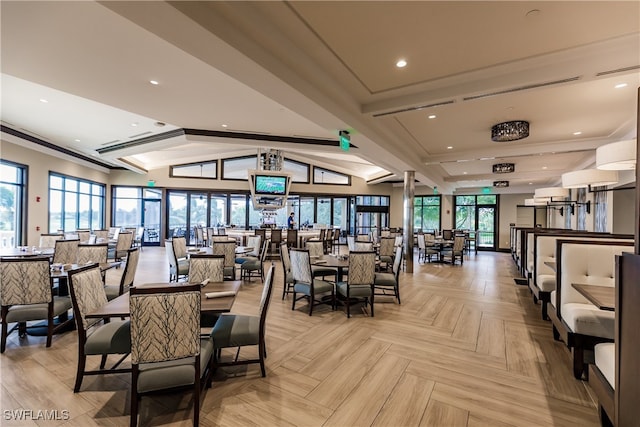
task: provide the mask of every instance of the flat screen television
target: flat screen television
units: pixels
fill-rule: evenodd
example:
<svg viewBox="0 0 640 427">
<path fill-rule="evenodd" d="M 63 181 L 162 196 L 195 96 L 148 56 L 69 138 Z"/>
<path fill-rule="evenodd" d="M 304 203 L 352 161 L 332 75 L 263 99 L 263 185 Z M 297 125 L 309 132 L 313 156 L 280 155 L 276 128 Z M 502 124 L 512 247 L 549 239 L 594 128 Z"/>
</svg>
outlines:
<svg viewBox="0 0 640 427">
<path fill-rule="evenodd" d="M 286 195 L 286 189 L 287 177 L 285 176 L 259 175 L 255 175 L 255 195 Z"/>
</svg>

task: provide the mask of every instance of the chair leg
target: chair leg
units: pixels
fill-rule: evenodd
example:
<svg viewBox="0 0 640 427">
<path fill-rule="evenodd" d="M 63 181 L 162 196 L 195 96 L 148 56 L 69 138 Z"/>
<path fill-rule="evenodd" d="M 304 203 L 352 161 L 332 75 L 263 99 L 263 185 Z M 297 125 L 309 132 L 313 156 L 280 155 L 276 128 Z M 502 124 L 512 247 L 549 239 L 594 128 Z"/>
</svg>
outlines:
<svg viewBox="0 0 640 427">
<path fill-rule="evenodd" d="M 74 387 L 74 393 L 76 393 L 80 391 L 81 386 L 85 369 L 86 361 L 86 355 L 82 354 L 78 354 L 78 364 L 77 368 L 76 379 Z"/>
<path fill-rule="evenodd" d="M 132 383 L 131 390 L 130 414 L 130 427 L 135 427 L 137 426 L 139 398 L 137 391 L 137 380 Z"/>
<path fill-rule="evenodd" d="M 106 364 L 107 358 L 107 354 L 103 354 L 101 357 L 100 369 L 104 369 Z"/>
<path fill-rule="evenodd" d="M 194 399 L 193 406 L 194 410 L 193 417 L 193 427 L 199 427 L 200 400 L 200 389 L 201 391 L 200 385 L 201 379 L 200 381 L 199 357 L 196 360 L 197 365 L 195 370 L 194 387 Z"/>
<path fill-rule="evenodd" d="M 3 319 L 2 323 L 1 342 L 0 349 L 0 353 L 4 353 L 6 347 L 7 333 L 8 335 L 7 328 L 8 326 L 5 320 Z"/>
<path fill-rule="evenodd" d="M 293 291 L 292 306 L 292 310 L 295 310 L 296 294 L 295 290 Z"/>
<path fill-rule="evenodd" d="M 369 299 L 369 301 L 371 309 L 371 317 L 374 317 L 374 290 L 372 285 L 371 291 L 371 295 Z"/>
<path fill-rule="evenodd" d="M 259 360 L 261 371 L 262 377 L 266 377 L 266 371 L 265 366 L 264 359 L 266 356 L 266 350 L 263 348 L 265 347 L 264 342 L 261 342 L 259 346 Z"/>
</svg>

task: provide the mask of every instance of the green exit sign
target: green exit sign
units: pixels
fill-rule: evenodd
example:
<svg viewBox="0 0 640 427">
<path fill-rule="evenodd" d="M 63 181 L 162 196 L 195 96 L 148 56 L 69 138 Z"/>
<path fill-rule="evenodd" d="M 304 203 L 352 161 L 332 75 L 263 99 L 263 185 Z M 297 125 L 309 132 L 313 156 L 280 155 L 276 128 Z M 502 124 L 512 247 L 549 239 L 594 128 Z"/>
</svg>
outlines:
<svg viewBox="0 0 640 427">
<path fill-rule="evenodd" d="M 340 144 L 340 148 L 345 151 L 348 151 L 350 147 L 350 136 L 348 131 L 341 131 L 339 132 Z"/>
</svg>

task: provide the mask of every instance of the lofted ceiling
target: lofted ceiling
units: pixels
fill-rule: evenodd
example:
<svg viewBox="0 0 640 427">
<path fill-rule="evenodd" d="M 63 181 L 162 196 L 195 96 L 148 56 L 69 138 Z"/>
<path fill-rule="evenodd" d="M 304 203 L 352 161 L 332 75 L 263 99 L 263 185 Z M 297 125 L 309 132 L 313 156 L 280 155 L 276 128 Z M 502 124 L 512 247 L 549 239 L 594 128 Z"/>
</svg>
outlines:
<svg viewBox="0 0 640 427">
<path fill-rule="evenodd" d="M 288 157 L 372 180 L 401 180 L 404 170 L 415 170 L 418 181 L 445 193 L 478 191 L 498 180 L 509 180 L 510 187 L 493 191 L 532 193 L 534 188 L 558 185 L 563 172 L 593 167 L 597 146 L 636 136 L 636 90 L 640 85 L 640 1 L 511 2 L 507 1 L 395 1 L 193 2 L 187 1 L 23 2 L 1 1 L 2 125 L 111 166 L 123 166 L 141 173 L 166 166 L 256 153 L 257 147 L 283 148 Z M 496 143 L 490 140 L 491 125 L 510 120 L 530 121 L 530 137 L 517 141 Z M 350 130 L 353 147 L 346 153 L 337 148 L 338 130 Z M 514 162 L 513 174 L 492 174 L 493 163 Z M 406 68 L 395 67 L 399 58 L 407 61 Z"/>
</svg>

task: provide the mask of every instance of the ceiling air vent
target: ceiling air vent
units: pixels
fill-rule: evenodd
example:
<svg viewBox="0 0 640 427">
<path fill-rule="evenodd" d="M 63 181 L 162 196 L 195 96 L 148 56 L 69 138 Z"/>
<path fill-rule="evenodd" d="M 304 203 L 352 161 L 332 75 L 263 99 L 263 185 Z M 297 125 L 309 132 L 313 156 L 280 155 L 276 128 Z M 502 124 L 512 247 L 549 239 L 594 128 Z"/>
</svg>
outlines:
<svg viewBox="0 0 640 427">
<path fill-rule="evenodd" d="M 618 73 L 631 71 L 635 70 L 640 69 L 640 65 L 634 65 L 636 66 L 631 66 L 617 69 L 613 70 L 605 71 L 597 73 L 596 76 L 602 76 L 614 74 Z"/>
<path fill-rule="evenodd" d="M 580 76 L 576 76 L 570 78 L 548 82 L 537 83 L 503 90 L 489 93 L 466 97 L 463 98 L 464 101 L 467 101 L 490 97 L 510 93 L 527 90 L 550 86 L 576 81 L 580 79 Z"/>
<path fill-rule="evenodd" d="M 447 100 L 449 101 L 440 102 L 431 104 L 412 107 L 381 113 L 374 114 L 373 117 L 380 117 L 388 115 L 396 114 L 405 112 L 414 111 L 435 107 L 440 106 L 452 104 L 456 101 L 452 100 Z"/>
<path fill-rule="evenodd" d="M 120 142 L 120 140 L 114 140 L 104 143 L 101 144 L 102 146 L 106 146 L 114 144 Z"/>
<path fill-rule="evenodd" d="M 130 139 L 139 137 L 145 135 L 153 133 L 151 131 L 147 131 L 145 132 L 144 132 L 134 135 L 127 137 Z"/>
</svg>

